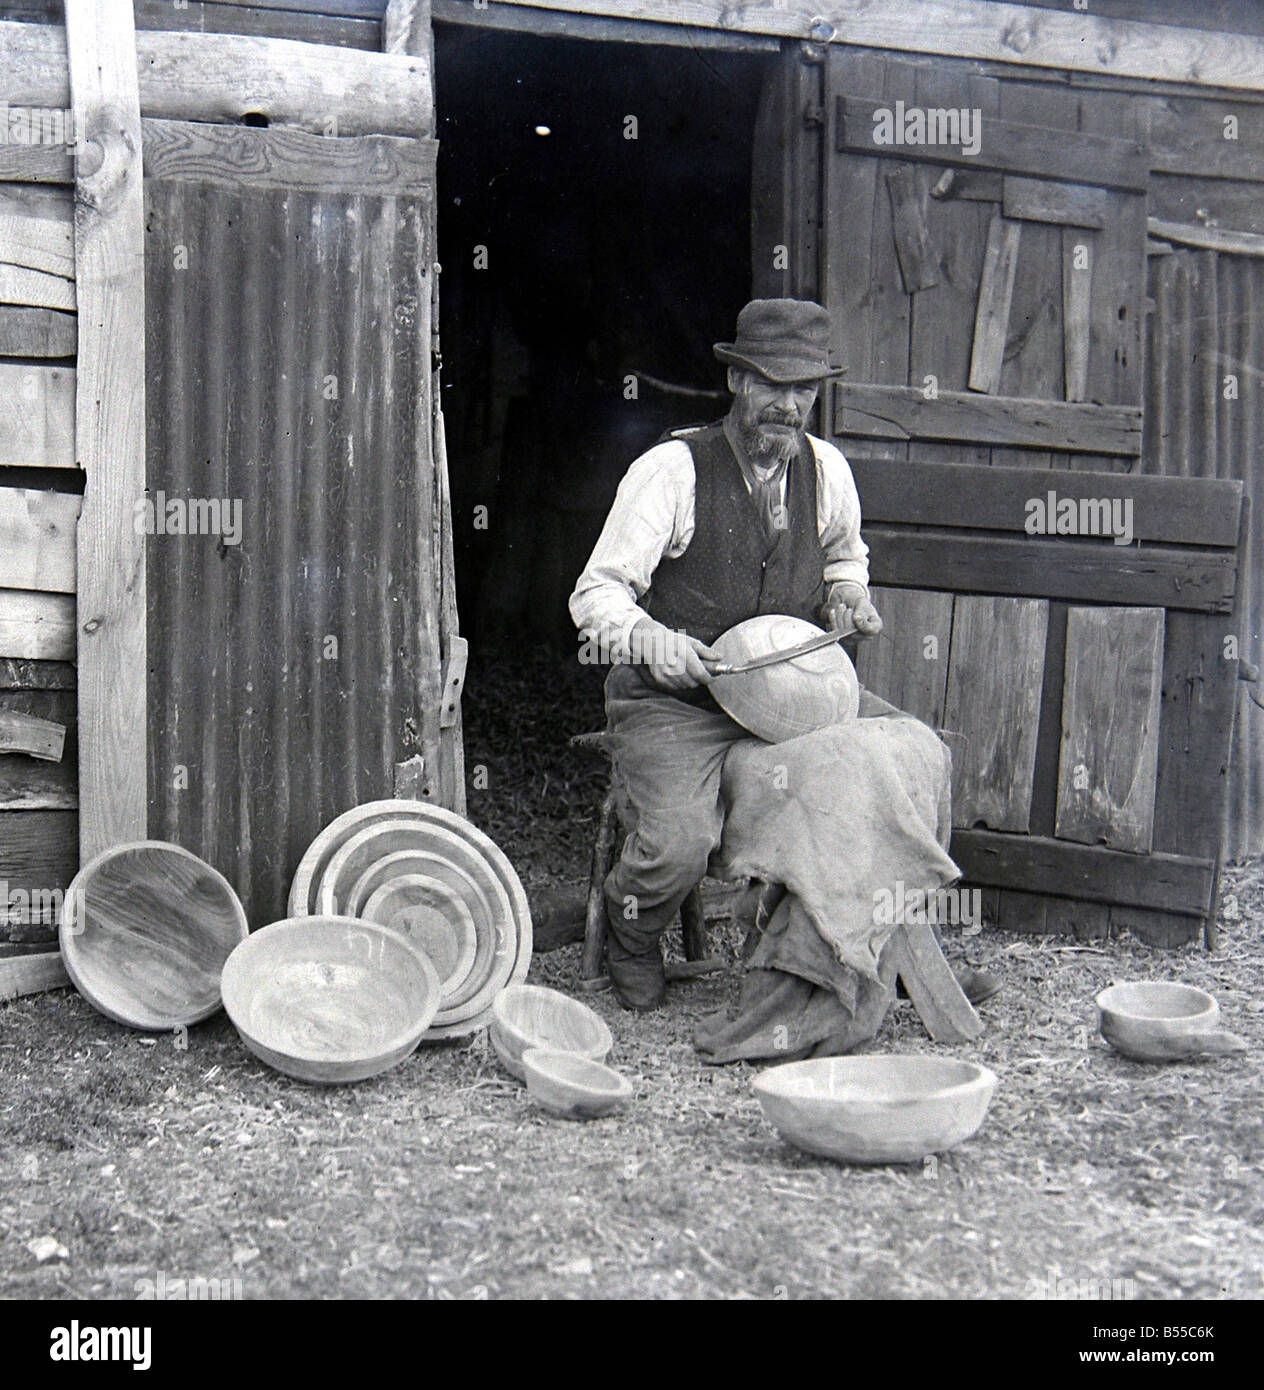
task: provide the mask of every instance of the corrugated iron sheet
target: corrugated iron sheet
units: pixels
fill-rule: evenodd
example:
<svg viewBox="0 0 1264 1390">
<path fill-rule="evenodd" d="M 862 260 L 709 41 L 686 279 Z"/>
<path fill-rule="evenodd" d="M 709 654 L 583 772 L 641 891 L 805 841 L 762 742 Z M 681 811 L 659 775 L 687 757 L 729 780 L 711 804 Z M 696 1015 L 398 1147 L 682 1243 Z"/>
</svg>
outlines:
<svg viewBox="0 0 1264 1390">
<path fill-rule="evenodd" d="M 1150 314 L 1143 468 L 1152 473 L 1242 479 L 1250 504 L 1247 546 L 1241 560 L 1240 653 L 1257 664 L 1264 661 L 1264 276 L 1264 261 L 1206 251 L 1183 250 L 1150 259 L 1149 292 L 1155 306 Z M 1264 853 L 1264 711 L 1252 703 L 1243 684 L 1239 696 L 1231 759 L 1225 845 L 1226 859 Z M 1233 395 L 1229 378 L 1236 379 L 1236 399 Z"/>
<path fill-rule="evenodd" d="M 150 182 L 146 206 L 148 477 L 150 498 L 221 498 L 240 505 L 240 544 L 215 535 L 155 535 L 148 544 L 150 834 L 181 843 L 217 866 L 239 890 L 253 926 L 283 916 L 289 881 L 303 849 L 326 822 L 357 802 L 391 795 L 393 767 L 437 738 L 438 701 L 422 711 L 439 672 L 433 481 L 415 446 L 418 422 L 428 420 L 428 356 L 417 324 L 429 325 L 429 223 L 422 199 L 269 190 L 244 192 L 184 181 Z"/>
</svg>

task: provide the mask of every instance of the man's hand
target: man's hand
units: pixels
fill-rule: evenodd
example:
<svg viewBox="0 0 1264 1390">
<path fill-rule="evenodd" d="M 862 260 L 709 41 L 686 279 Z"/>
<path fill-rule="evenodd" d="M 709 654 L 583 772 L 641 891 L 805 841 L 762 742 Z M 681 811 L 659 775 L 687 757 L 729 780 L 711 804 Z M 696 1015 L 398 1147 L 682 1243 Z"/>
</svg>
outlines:
<svg viewBox="0 0 1264 1390">
<path fill-rule="evenodd" d="M 883 622 L 864 587 L 856 583 L 844 581 L 834 585 L 826 602 L 825 611 L 828 622 L 836 630 L 852 627 L 862 636 L 875 636 L 883 630 Z"/>
<path fill-rule="evenodd" d="M 632 661 L 647 668 L 654 683 L 661 688 L 670 691 L 687 690 L 711 683 L 715 668 L 723 659 L 706 645 L 682 632 L 676 632 L 647 617 L 638 621 L 631 630 L 629 644 Z"/>
</svg>

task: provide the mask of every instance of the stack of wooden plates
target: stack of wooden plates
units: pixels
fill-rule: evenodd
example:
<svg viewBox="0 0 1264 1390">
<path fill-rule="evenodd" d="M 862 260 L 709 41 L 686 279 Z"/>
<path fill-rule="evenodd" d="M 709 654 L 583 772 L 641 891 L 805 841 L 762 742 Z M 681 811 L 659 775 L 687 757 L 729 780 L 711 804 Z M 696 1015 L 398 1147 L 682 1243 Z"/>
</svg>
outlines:
<svg viewBox="0 0 1264 1390">
<path fill-rule="evenodd" d="M 368 803 L 340 815 L 316 837 L 302 858 L 291 887 L 289 909 L 291 918 L 315 915 L 349 917 L 377 923 L 404 935 L 433 962 L 441 983 L 440 1006 L 426 1038 L 457 1037 L 474 1031 L 489 1022 L 491 1004 L 505 987 L 526 977 L 532 948 L 532 928 L 526 896 L 515 870 L 496 844 L 463 817 L 427 802 L 390 800 Z"/>
</svg>

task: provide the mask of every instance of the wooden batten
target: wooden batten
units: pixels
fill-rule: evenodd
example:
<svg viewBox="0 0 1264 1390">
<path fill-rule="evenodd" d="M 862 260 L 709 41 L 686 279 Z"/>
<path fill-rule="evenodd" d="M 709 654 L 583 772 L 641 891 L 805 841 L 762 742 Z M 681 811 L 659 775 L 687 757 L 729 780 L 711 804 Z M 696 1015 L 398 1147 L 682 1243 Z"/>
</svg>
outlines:
<svg viewBox="0 0 1264 1390">
<path fill-rule="evenodd" d="M 323 135 L 389 134 L 402 135 L 431 134 L 433 100 L 431 71 L 423 58 L 240 35 L 152 31 L 135 36 L 141 110 L 144 116 L 192 121 L 238 123 L 248 117 L 272 125 L 295 126 Z M 59 28 L 0 21 L 0 49 L 6 60 L 6 97 L 10 105 L 64 110 L 71 99 L 66 47 Z"/>
<path fill-rule="evenodd" d="M 76 453 L 89 481 L 77 532 L 77 658 L 79 670 L 80 848 L 84 861 L 119 842 L 147 838 L 146 570 L 144 537 L 135 526 L 135 501 L 145 492 L 145 331 L 144 218 L 137 66 L 131 0 L 66 0 L 66 38 L 71 97 L 76 126 L 85 135 L 76 182 L 75 259 L 80 311 L 76 404 Z"/>
<path fill-rule="evenodd" d="M 539 9 L 712 28 L 727 32 L 766 34 L 803 40 L 834 40 L 873 48 L 983 60 L 991 62 L 1258 91 L 1264 90 L 1264 38 L 1132 20 L 1108 19 L 1081 12 L 1062 12 L 988 0 L 919 0 L 918 4 L 879 5 L 870 0 L 768 0 L 764 3 L 734 7 L 726 0 L 501 0 L 506 5 L 525 5 Z"/>
</svg>

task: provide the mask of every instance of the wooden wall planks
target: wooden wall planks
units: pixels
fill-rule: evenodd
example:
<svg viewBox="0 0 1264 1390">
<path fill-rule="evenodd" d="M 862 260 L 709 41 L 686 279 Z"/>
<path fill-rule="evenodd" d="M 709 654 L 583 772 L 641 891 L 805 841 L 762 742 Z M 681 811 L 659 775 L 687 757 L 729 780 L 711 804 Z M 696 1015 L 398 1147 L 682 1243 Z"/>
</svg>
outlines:
<svg viewBox="0 0 1264 1390">
<path fill-rule="evenodd" d="M 989 224 L 982 275 L 977 299 L 974 334 L 968 384 L 971 390 L 991 395 L 998 395 L 1005 356 L 1010 314 L 1015 285 L 1022 225 L 996 214 Z"/>
<path fill-rule="evenodd" d="M 76 585 L 76 527 L 82 499 L 73 494 L 0 487 L 0 588 L 36 590 L 50 592 L 74 593 Z"/>
<path fill-rule="evenodd" d="M 0 305 L 0 355 L 33 358 L 66 358 L 74 355 L 77 343 L 77 322 L 74 314 L 38 307 Z"/>
<path fill-rule="evenodd" d="M 0 589 L 0 657 L 18 659 L 72 661 L 76 659 L 76 633 L 75 600 L 69 595 Z"/>
<path fill-rule="evenodd" d="M 144 537 L 135 525 L 135 502 L 145 492 L 145 310 L 142 145 L 134 26 L 131 0 L 66 0 L 66 35 L 72 110 L 84 140 L 80 151 L 97 150 L 101 160 L 79 164 L 76 187 L 75 254 L 80 313 L 76 405 L 77 455 L 89 481 L 78 530 L 78 628 L 81 852 L 85 861 L 120 841 L 147 839 L 146 571 Z"/>
<path fill-rule="evenodd" d="M 75 369 L 67 366 L 33 365 L 15 362 L 0 362 L 0 464 L 52 468 L 74 468 L 76 464 L 75 402 L 77 385 Z"/>
<path fill-rule="evenodd" d="M 953 818 L 956 825 L 971 827 L 981 824 L 995 830 L 1026 832 L 1030 827 L 1030 810 L 1049 605 L 1044 601 L 960 595 L 955 600 L 944 722 L 953 735 Z"/>
<path fill-rule="evenodd" d="M 1146 854 L 1152 849 L 1158 750 L 1164 619 L 1163 609 L 1072 608 L 1068 614 L 1056 829 L 1058 838 Z"/>
<path fill-rule="evenodd" d="M 869 592 L 884 622 L 884 631 L 876 638 L 860 642 L 856 669 L 863 686 L 936 729 L 943 727 L 948 667 L 952 630 L 953 597 L 950 593 L 873 586 Z"/>
</svg>

